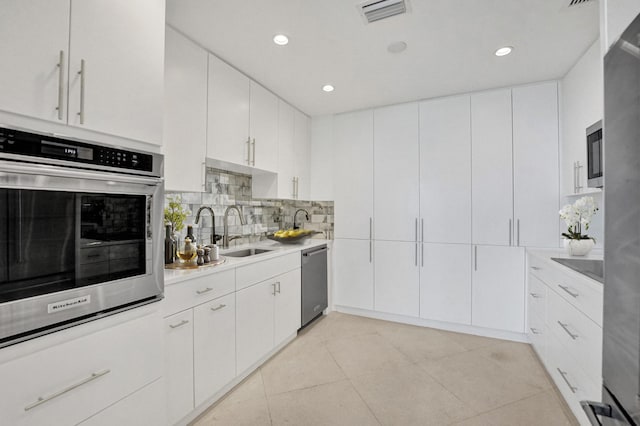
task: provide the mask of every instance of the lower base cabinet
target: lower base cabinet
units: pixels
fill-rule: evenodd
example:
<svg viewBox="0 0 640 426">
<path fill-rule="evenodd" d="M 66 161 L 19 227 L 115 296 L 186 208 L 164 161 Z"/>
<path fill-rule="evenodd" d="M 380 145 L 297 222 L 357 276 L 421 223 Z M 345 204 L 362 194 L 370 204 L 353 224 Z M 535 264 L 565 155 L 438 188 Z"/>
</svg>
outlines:
<svg viewBox="0 0 640 426">
<path fill-rule="evenodd" d="M 453 244 L 425 243 L 422 246 L 420 277 L 420 318 L 466 325 L 471 324 L 471 255 L 472 249 L 469 244 Z"/>
<path fill-rule="evenodd" d="M 150 424 L 165 424 L 164 411 L 164 396 L 155 385 L 148 387 L 162 380 L 162 351 L 162 321 L 157 304 L 151 304 L 64 330 L 19 344 L 19 348 L 6 348 L 2 351 L 25 351 L 22 355 L 0 364 L 0 424 L 15 426 L 50 425 L 73 425 L 81 423 L 95 425 L 112 424 L 127 425 Z M 125 410 L 136 405 L 135 414 Z M 122 420 L 112 423 L 108 420 L 117 418 Z M 144 419 L 142 423 L 135 420 Z"/>
<path fill-rule="evenodd" d="M 375 301 L 374 305 L 376 311 L 406 316 L 419 317 L 420 300 L 419 296 L 420 250 L 419 243 L 411 242 L 385 241 L 375 241 L 374 269 L 375 273 Z"/>
<path fill-rule="evenodd" d="M 168 397 L 167 402 L 167 407 L 169 424 L 174 424 L 191 411 L 194 407 L 193 384 L 193 310 L 188 310 L 165 318 L 165 373 Z"/>
<path fill-rule="evenodd" d="M 235 294 L 230 294 L 194 308 L 193 351 L 194 403 L 196 407 L 203 403 L 236 377 L 235 328 Z"/>
<path fill-rule="evenodd" d="M 525 278 L 524 266 L 525 260 L 525 248 L 516 247 L 475 245 L 473 249 L 472 298 L 472 325 L 480 327 L 523 333 L 525 320 Z"/>
<path fill-rule="evenodd" d="M 333 244 L 334 286 L 333 296 L 335 305 L 374 310 L 374 279 L 373 256 L 373 242 L 369 240 L 343 239 L 336 239 Z"/>
<path fill-rule="evenodd" d="M 240 375 L 257 362 L 287 338 L 296 332 L 301 327 L 301 269 L 296 269 L 242 289 L 236 293 L 236 329 L 237 371 Z"/>
</svg>

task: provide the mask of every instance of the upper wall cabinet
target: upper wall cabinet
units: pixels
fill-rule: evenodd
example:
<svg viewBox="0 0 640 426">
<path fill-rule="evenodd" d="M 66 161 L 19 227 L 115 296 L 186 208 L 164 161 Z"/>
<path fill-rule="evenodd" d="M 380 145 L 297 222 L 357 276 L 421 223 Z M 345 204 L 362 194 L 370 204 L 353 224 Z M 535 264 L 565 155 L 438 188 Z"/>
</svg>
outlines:
<svg viewBox="0 0 640 426">
<path fill-rule="evenodd" d="M 301 112 L 296 110 L 294 114 L 294 161 L 293 166 L 295 178 L 295 199 L 309 200 L 310 195 L 310 173 L 311 125 L 310 118 Z"/>
<path fill-rule="evenodd" d="M 334 119 L 334 189 L 335 223 L 335 238 L 372 239 L 373 205 L 373 127 L 373 110 L 367 110 L 337 115 Z"/>
<path fill-rule="evenodd" d="M 513 153 L 514 175 L 514 245 L 534 247 L 558 247 L 560 237 L 558 212 L 559 204 L 559 181 L 558 136 L 559 132 L 557 82 L 548 82 L 513 89 Z"/>
<path fill-rule="evenodd" d="M 471 243 L 471 133 L 470 96 L 466 95 L 427 101 L 420 103 L 420 212 L 424 221 L 423 240 L 430 243 Z"/>
<path fill-rule="evenodd" d="M 206 155 L 207 85 L 207 52 L 168 26 L 166 32 L 164 120 L 164 135 L 163 152 L 165 156 L 165 188 L 170 191 L 199 192 L 204 189 L 204 163 Z M 190 165 L 185 168 L 185 162 Z M 185 158 L 188 153 L 189 161 Z"/>
<path fill-rule="evenodd" d="M 294 153 L 295 111 L 293 107 L 279 99 L 278 112 L 278 167 L 277 190 L 277 198 L 293 199 L 295 194 L 295 174 L 294 165 L 295 157 Z"/>
<path fill-rule="evenodd" d="M 374 219 L 375 239 L 380 240 L 407 241 L 419 241 L 419 184 L 418 103 L 408 103 L 374 110 Z"/>
<path fill-rule="evenodd" d="M 134 2 L 119 0 L 108 2 L 93 0 L 52 0 L 8 0 L 2 3 L 3 12 L 0 18 L 0 55 L 11 59 L 0 66 L 0 109 L 15 113 L 112 135 L 160 145 L 162 141 L 162 112 L 165 4 L 164 0 L 145 0 Z"/>
<path fill-rule="evenodd" d="M 512 143 L 511 89 L 505 89 L 471 95 L 472 176 L 473 186 L 472 197 L 473 213 L 472 217 L 473 243 L 481 244 L 511 245 L 513 224 Z"/>
<path fill-rule="evenodd" d="M 208 119 L 207 156 L 213 158 L 237 164 L 251 165 L 250 156 L 249 120 L 250 100 L 250 79 L 239 72 L 223 61 L 210 54 L 209 56 Z"/>
<path fill-rule="evenodd" d="M 278 164 L 278 99 L 275 95 L 253 81 L 250 81 L 250 94 L 249 135 L 251 139 L 251 165 L 262 170 L 276 171 Z"/>
<path fill-rule="evenodd" d="M 278 117 L 278 98 L 243 74 L 213 55 L 209 55 L 208 120 L 207 157 L 235 164 L 244 165 L 270 171 L 277 171 Z"/>
</svg>

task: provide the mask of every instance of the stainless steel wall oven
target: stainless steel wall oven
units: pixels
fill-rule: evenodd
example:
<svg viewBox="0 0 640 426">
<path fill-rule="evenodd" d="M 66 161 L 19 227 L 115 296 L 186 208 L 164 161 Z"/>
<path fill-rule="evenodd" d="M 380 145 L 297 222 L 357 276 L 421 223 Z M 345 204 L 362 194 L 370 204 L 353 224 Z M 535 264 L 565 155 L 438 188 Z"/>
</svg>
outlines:
<svg viewBox="0 0 640 426">
<path fill-rule="evenodd" d="M 0 126 L 0 347 L 126 309 L 161 299 L 163 294 L 162 215 L 164 193 L 162 175 L 163 159 L 160 155 L 103 146 L 82 141 L 43 135 Z"/>
</svg>

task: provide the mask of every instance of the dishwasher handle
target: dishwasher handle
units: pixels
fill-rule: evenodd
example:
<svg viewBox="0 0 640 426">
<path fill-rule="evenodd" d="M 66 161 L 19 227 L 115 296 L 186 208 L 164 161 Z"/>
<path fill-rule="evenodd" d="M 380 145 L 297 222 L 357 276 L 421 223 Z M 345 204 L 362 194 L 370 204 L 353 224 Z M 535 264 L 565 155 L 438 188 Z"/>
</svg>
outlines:
<svg viewBox="0 0 640 426">
<path fill-rule="evenodd" d="M 303 256 L 308 257 L 316 255 L 328 251 L 328 249 L 327 247 L 323 247 L 318 250 L 313 251 L 309 252 L 305 252 L 304 251 Z"/>
</svg>

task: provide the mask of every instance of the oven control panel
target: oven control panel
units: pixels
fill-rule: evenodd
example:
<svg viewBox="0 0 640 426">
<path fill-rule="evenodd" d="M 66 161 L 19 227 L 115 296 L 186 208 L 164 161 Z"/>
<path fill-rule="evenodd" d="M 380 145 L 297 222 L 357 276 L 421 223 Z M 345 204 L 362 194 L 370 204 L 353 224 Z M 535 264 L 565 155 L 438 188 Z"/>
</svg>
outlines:
<svg viewBox="0 0 640 426">
<path fill-rule="evenodd" d="M 58 159 L 80 163 L 148 172 L 153 172 L 153 155 L 149 154 L 81 142 L 10 129 L 0 127 L 0 157 L 4 153 L 24 155 L 36 157 Z"/>
</svg>

